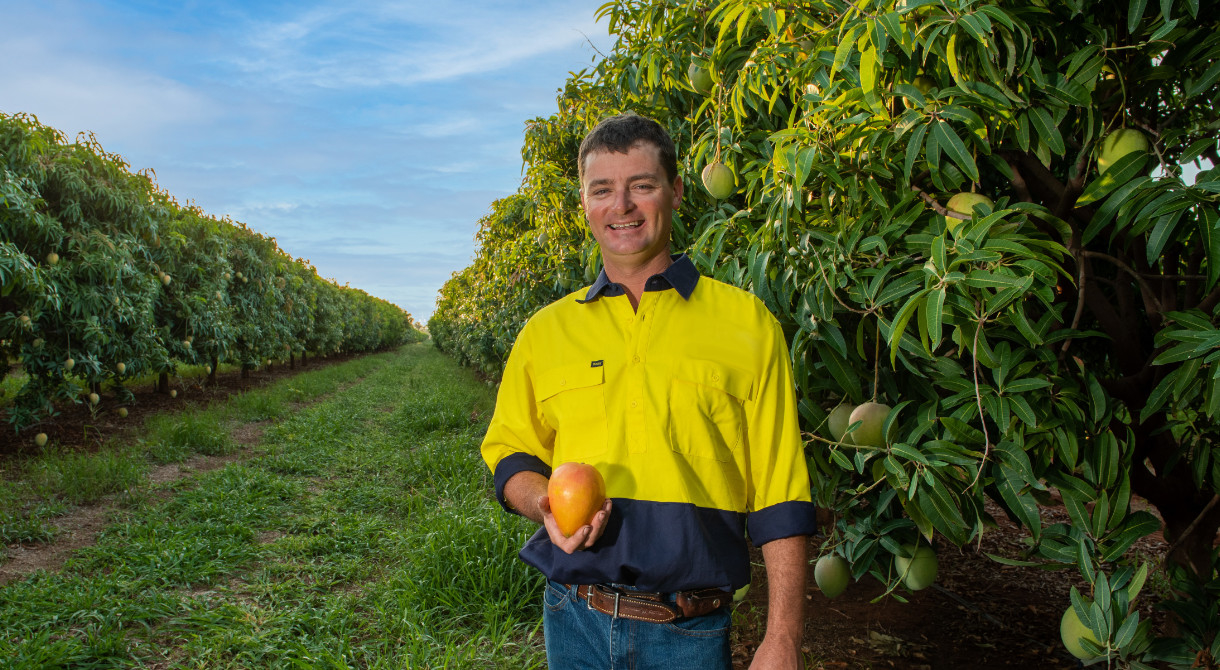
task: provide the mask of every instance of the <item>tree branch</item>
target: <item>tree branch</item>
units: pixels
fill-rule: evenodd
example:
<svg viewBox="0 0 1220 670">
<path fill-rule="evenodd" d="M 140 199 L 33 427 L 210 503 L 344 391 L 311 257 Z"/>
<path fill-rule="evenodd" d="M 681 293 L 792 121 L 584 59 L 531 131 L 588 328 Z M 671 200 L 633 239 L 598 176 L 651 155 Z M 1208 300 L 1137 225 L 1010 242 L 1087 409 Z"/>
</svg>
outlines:
<svg viewBox="0 0 1220 670">
<path fill-rule="evenodd" d="M 1112 256 L 1100 252 L 1085 250 L 1082 255 L 1089 258 L 1095 258 L 1108 261 L 1135 279 L 1139 284 L 1141 288 L 1141 293 L 1144 295 L 1146 307 L 1151 300 L 1151 306 L 1155 308 L 1155 313 L 1159 315 L 1162 311 L 1160 302 L 1152 286 L 1150 285 L 1142 274 L 1137 272 L 1121 260 Z"/>
<path fill-rule="evenodd" d="M 1078 329 L 1083 314 L 1086 298 L 1087 277 L 1084 262 L 1082 257 L 1078 255 L 1076 259 L 1078 267 L 1078 297 L 1074 316 L 1069 329 L 1073 331 Z M 1071 337 L 1065 340 L 1060 353 L 1065 355 L 1073 341 Z"/>
<path fill-rule="evenodd" d="M 1166 551 L 1163 560 L 1167 561 L 1181 545 L 1184 539 L 1191 535 L 1198 527 L 1202 521 L 1208 514 L 1212 510 L 1220 503 L 1220 494 L 1215 494 L 1210 501 L 1204 508 L 1178 537 L 1173 542 Z"/>
<path fill-rule="evenodd" d="M 922 199 L 928 204 L 939 214 L 946 217 L 967 221 L 973 218 L 948 209 L 939 203 L 934 197 L 927 193 L 921 187 L 912 184 L 911 189 L 919 194 Z"/>
<path fill-rule="evenodd" d="M 1220 285 L 1219 285 L 1211 291 L 1197 306 L 1197 309 L 1209 314 L 1220 302 Z"/>
<path fill-rule="evenodd" d="M 1011 182 L 1019 198 L 1025 202 L 1034 202 L 1034 201 L 1024 177 L 1021 172 L 1019 165 L 1013 160 L 1010 154 L 1006 153 L 1001 157 L 1005 160 L 1013 174 Z"/>
<path fill-rule="evenodd" d="M 1062 191 L 1054 211 L 1055 216 L 1061 219 L 1067 219 L 1070 212 L 1075 208 L 1075 204 L 1084 187 L 1090 155 L 1089 150 L 1092 144 L 1087 144 L 1082 147 L 1073 170 L 1073 175 Z"/>
</svg>

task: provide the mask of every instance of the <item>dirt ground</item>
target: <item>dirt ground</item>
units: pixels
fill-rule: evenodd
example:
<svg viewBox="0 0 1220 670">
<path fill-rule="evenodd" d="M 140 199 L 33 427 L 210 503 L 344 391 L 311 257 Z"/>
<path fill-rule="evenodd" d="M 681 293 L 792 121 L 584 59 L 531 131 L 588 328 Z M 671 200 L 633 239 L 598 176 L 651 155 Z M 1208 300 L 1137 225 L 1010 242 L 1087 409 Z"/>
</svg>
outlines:
<svg viewBox="0 0 1220 670">
<path fill-rule="evenodd" d="M 907 604 L 889 598 L 869 602 L 884 592 L 881 583 L 869 577 L 849 585 L 845 592 L 831 601 L 816 588 L 812 562 L 825 538 L 819 535 L 810 541 L 805 646 L 810 669 L 845 670 L 880 669 L 930 670 L 972 668 L 1027 668 L 1072 670 L 1081 666 L 1060 643 L 1059 624 L 1073 585 L 1083 589 L 1085 584 L 1076 570 L 1051 571 L 1002 565 L 987 557 L 988 553 L 1019 559 L 1025 532 L 1006 518 L 997 506 L 988 507 L 1000 526 L 985 534 L 980 546 L 959 549 L 943 543 L 938 547 L 939 571 L 935 585 L 913 594 L 903 591 Z M 761 612 L 756 609 L 746 625 L 740 626 L 734 640 L 735 670 L 744 670 L 763 633 Z M 761 607 L 765 600 L 760 552 L 754 558 L 755 582 L 745 602 Z M 1159 532 L 1140 541 L 1135 550 L 1150 556 L 1161 556 L 1167 548 Z M 1140 614 L 1163 624 L 1164 614 L 1148 603 L 1149 586 L 1145 587 Z M 1067 520 L 1067 512 L 1061 508 L 1044 508 L 1044 525 Z"/>
<path fill-rule="evenodd" d="M 1050 571 L 1001 565 L 986 557 L 987 553 L 1018 558 L 1025 533 L 995 506 L 989 510 L 999 523 L 979 544 L 961 550 L 941 544 L 939 575 L 934 586 L 909 596 L 907 604 L 888 598 L 871 603 L 884 589 L 868 576 L 831 601 L 821 594 L 814 583 L 812 559 L 820 554 L 823 535 L 810 540 L 805 645 L 810 670 L 1009 668 L 1071 669 L 1080 667 L 1059 642 L 1059 620 L 1069 601 L 1069 588 L 1083 583 L 1075 571 Z M 37 452 L 32 436 L 46 431 L 52 444 L 71 449 L 98 450 L 108 441 L 139 429 L 143 416 L 218 399 L 344 358 L 310 359 L 306 366 L 276 365 L 241 379 L 237 372 L 219 375 L 215 386 L 199 380 L 175 381 L 178 397 L 156 394 L 151 387 L 137 388 L 126 420 L 109 411 L 93 414 L 83 405 L 67 406 L 53 420 L 15 434 L 0 416 L 0 476 L 10 473 L 21 459 Z M 0 585 L 37 569 L 56 569 L 74 549 L 90 544 L 104 525 L 108 509 L 103 505 L 83 507 L 57 522 L 62 531 L 56 541 L 45 545 L 7 547 L 8 560 L 0 565 Z M 756 549 L 754 584 L 744 603 L 744 623 L 734 630 L 734 670 L 745 669 L 764 632 L 766 591 L 761 555 Z M 220 460 L 201 457 L 192 462 L 160 468 L 153 476 L 165 479 L 224 465 Z M 1142 540 L 1135 548 L 1147 556 L 1163 556 L 1166 546 L 1159 533 Z M 1066 520 L 1066 511 L 1056 508 L 1043 508 L 1045 524 Z M 1165 617 L 1144 598 L 1143 614 L 1161 622 Z M 109 390 L 102 394 L 102 408 L 118 409 Z"/>
<path fill-rule="evenodd" d="M 295 367 L 279 363 L 250 372 L 246 379 L 242 379 L 238 371 L 219 373 L 215 384 L 209 384 L 204 377 L 193 379 L 171 379 L 170 388 L 177 391 L 176 398 L 155 392 L 151 384 L 129 387 L 135 397 L 130 403 L 119 404 L 115 395 L 108 385 L 103 388 L 98 412 L 91 412 L 86 403 L 59 405 L 59 414 L 36 425 L 15 433 L 8 422 L 7 411 L 0 409 L 0 466 L 6 470 L 13 461 L 37 453 L 38 449 L 34 444 L 34 435 L 46 432 L 50 444 L 67 449 L 95 451 L 112 438 L 120 438 L 126 433 L 138 430 L 146 416 L 166 411 L 181 409 L 261 386 L 300 372 L 348 360 L 351 356 L 332 355 L 325 358 L 309 358 L 304 365 L 298 361 Z M 121 407 L 127 407 L 129 415 L 121 419 L 116 412 Z"/>
</svg>

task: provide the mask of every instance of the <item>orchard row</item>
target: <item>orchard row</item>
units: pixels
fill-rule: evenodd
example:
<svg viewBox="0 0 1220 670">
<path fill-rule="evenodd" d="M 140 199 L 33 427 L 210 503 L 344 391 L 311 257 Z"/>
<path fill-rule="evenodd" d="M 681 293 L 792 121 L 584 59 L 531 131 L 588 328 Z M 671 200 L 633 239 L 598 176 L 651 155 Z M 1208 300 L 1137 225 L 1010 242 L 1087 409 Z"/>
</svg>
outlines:
<svg viewBox="0 0 1220 670">
<path fill-rule="evenodd" d="M 321 277 L 307 261 L 292 258 L 271 239 L 240 223 L 210 216 L 193 206 L 183 206 L 142 173 L 133 173 L 119 156 L 105 152 L 91 136 L 69 144 L 60 132 L 27 115 L 0 115 L 0 340 L 0 361 L 21 366 L 29 377 L 7 413 L 16 430 L 49 419 L 60 402 L 82 402 L 109 381 L 121 395 L 125 379 L 154 372 L 163 380 L 181 364 L 208 365 L 213 376 L 220 363 L 240 364 L 243 370 L 299 355 L 380 350 L 422 337 L 411 316 L 393 304 Z"/>
</svg>

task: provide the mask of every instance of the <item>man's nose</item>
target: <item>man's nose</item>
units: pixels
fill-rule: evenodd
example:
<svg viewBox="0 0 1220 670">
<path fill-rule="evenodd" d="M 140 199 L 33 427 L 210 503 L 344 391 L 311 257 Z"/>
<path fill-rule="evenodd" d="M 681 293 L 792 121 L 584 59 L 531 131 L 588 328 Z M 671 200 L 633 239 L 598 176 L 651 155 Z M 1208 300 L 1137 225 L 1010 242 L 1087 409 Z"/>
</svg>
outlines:
<svg viewBox="0 0 1220 670">
<path fill-rule="evenodd" d="M 631 197 L 631 192 L 629 188 L 618 191 L 615 195 L 614 207 L 616 212 L 621 213 L 627 212 L 634 208 L 634 204 Z"/>
</svg>

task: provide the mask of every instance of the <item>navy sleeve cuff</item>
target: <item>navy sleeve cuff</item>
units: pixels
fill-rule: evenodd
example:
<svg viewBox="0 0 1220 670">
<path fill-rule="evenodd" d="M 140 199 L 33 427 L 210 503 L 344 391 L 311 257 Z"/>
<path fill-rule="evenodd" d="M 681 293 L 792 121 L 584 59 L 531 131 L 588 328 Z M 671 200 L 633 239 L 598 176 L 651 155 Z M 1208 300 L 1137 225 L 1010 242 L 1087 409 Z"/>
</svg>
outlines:
<svg viewBox="0 0 1220 670">
<path fill-rule="evenodd" d="M 771 541 L 793 536 L 812 535 L 817 531 L 815 504 L 811 502 L 801 501 L 789 501 L 766 507 L 750 514 L 747 518 L 747 529 L 751 542 L 757 547 Z"/>
<path fill-rule="evenodd" d="M 514 513 L 519 513 L 506 500 L 504 494 L 504 488 L 509 479 L 520 472 L 526 471 L 535 472 L 549 478 L 551 473 L 551 468 L 540 459 L 535 456 L 524 453 L 514 453 L 501 459 L 495 468 L 494 477 L 495 494 L 502 507 L 507 511 Z"/>
</svg>

